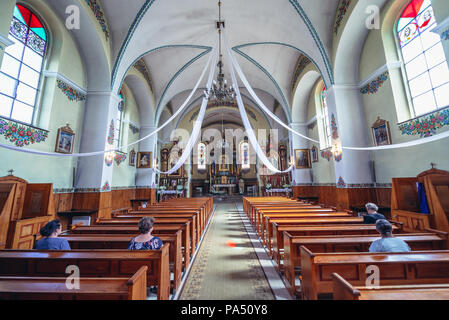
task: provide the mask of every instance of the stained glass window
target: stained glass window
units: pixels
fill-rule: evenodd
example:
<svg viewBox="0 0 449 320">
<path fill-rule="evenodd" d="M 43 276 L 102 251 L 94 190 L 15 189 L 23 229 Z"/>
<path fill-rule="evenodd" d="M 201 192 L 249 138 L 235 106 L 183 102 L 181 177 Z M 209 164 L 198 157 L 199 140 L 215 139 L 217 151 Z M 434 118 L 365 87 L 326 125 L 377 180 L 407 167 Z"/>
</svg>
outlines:
<svg viewBox="0 0 449 320">
<path fill-rule="evenodd" d="M 0 116 L 9 118 L 26 123 L 31 124 L 32 123 L 44 57 L 47 46 L 47 35 L 43 25 L 37 16 L 24 6 L 16 5 L 8 37 L 14 43 L 5 49 L 2 64 L 0 70 Z"/>
<path fill-rule="evenodd" d="M 415 116 L 419 116 L 449 105 L 449 71 L 446 56 L 442 45 L 440 36 L 432 31 L 437 25 L 432 6 L 431 0 L 412 0 L 403 12 L 398 22 L 397 31 L 406 73 Z"/>
<path fill-rule="evenodd" d="M 115 128 L 114 143 L 114 147 L 120 147 L 122 142 L 121 140 L 122 130 L 123 114 L 125 103 L 125 98 L 122 92 L 120 90 L 119 97 L 121 101 L 118 106 L 117 111 Z"/>
<path fill-rule="evenodd" d="M 242 169 L 245 170 L 250 169 L 250 151 L 248 142 L 243 141 L 240 145 L 240 154 L 242 166 Z"/>
<path fill-rule="evenodd" d="M 198 146 L 198 151 L 197 155 L 198 159 L 197 160 L 198 170 L 206 170 L 207 152 L 207 148 L 205 144 L 203 143 L 199 143 Z"/>
<path fill-rule="evenodd" d="M 331 147 L 332 137 L 331 129 L 330 125 L 329 114 L 326 95 L 327 95 L 327 91 L 325 87 L 324 87 L 321 93 L 321 106 L 322 126 L 324 134 L 324 140 L 323 138 L 324 147 L 321 149 L 325 149 Z"/>
</svg>

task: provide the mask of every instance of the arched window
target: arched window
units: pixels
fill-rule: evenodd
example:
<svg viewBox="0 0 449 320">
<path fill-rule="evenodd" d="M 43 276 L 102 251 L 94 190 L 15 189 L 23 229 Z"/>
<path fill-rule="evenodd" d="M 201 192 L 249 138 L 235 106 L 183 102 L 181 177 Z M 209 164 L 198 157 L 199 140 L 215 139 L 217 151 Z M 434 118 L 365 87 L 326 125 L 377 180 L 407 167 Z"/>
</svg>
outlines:
<svg viewBox="0 0 449 320">
<path fill-rule="evenodd" d="M 322 145 L 324 145 L 323 149 L 330 148 L 331 146 L 332 140 L 332 136 L 330 124 L 328 107 L 327 102 L 327 97 L 326 99 L 327 92 L 326 87 L 324 87 L 321 93 L 321 106 L 322 126 L 324 134 L 322 141 Z"/>
<path fill-rule="evenodd" d="M 198 159 L 197 160 L 198 170 L 206 170 L 207 152 L 207 148 L 205 144 L 203 143 L 199 143 L 198 146 L 198 151 L 197 155 Z"/>
<path fill-rule="evenodd" d="M 15 43 L 7 47 L 4 53 L 2 64 L 0 70 L 0 116 L 9 118 L 29 124 L 32 124 L 44 58 L 47 47 L 47 35 L 43 25 L 37 16 L 28 9 L 21 5 L 17 5 L 14 10 L 14 16 L 10 28 L 8 38 Z"/>
<path fill-rule="evenodd" d="M 242 166 L 242 170 L 246 170 L 250 169 L 250 151 L 248 142 L 244 141 L 243 140 L 240 144 L 240 149 L 239 147 L 241 163 Z"/>
<path fill-rule="evenodd" d="M 122 142 L 121 140 L 123 116 L 125 103 L 125 98 L 122 92 L 123 91 L 120 91 L 119 96 L 121 100 L 121 101 L 118 106 L 117 111 L 117 115 L 115 128 L 114 143 L 114 147 L 120 147 Z"/>
<path fill-rule="evenodd" d="M 400 47 L 407 77 L 410 94 L 412 101 L 414 115 L 419 116 L 449 105 L 449 70 L 440 36 L 432 31 L 437 25 L 433 10 L 431 0 L 413 0 L 406 8 L 399 19 L 397 29 Z"/>
</svg>

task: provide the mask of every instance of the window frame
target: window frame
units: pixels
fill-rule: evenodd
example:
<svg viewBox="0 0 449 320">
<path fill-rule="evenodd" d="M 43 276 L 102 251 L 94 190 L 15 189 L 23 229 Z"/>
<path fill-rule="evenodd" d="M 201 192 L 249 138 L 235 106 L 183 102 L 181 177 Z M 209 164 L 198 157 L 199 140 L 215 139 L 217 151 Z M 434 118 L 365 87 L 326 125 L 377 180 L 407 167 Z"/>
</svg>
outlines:
<svg viewBox="0 0 449 320">
<path fill-rule="evenodd" d="M 401 45 L 400 34 L 410 23 L 414 23 L 417 17 L 425 12 L 430 7 L 434 10 L 432 2 L 425 10 L 413 18 L 413 20 L 399 30 L 399 24 L 404 12 L 413 0 L 409 0 L 400 10 L 393 26 L 393 32 L 396 48 L 401 65 L 401 71 L 403 79 L 403 83 L 408 101 L 408 107 L 410 114 L 410 119 L 415 119 L 448 108 L 449 104 L 439 107 L 435 93 L 435 90 L 449 84 L 449 81 L 434 87 L 430 74 L 431 71 L 445 63 L 449 64 L 448 58 L 445 54 L 445 60 L 429 68 L 426 53 L 438 45 L 442 45 L 442 41 L 440 37 L 439 41 L 430 47 L 424 50 L 422 43 L 422 33 L 418 30 L 419 34 L 412 40 L 403 46 Z M 426 74 L 429 76 L 431 89 L 413 97 L 412 91 L 409 83 Z M 415 99 L 422 96 L 431 92 L 435 103 L 435 109 L 431 110 L 430 109 L 418 114 L 415 108 L 414 98 Z M 410 79 L 407 72 L 407 65 L 411 63 L 420 57 L 424 58 L 426 64 L 425 71 L 421 72 Z M 415 41 L 420 41 L 421 48 L 425 51 L 421 52 L 406 63 L 404 57 L 403 49 Z M 427 28 L 424 32 L 432 32 L 431 30 L 439 24 L 436 20 L 434 24 Z"/>
<path fill-rule="evenodd" d="M 1 95 L 13 100 L 11 102 L 9 116 L 0 116 L 6 119 L 26 125 L 33 126 L 38 112 L 42 89 L 42 80 L 44 76 L 44 68 L 50 47 L 49 30 L 44 20 L 35 10 L 22 3 L 16 3 L 14 9 L 15 11 L 18 5 L 20 5 L 31 13 L 29 20 L 26 25 L 27 31 L 24 42 L 17 37 L 9 29 L 8 38 L 11 37 L 16 41 L 22 44 L 23 47 L 20 60 L 7 52 L 8 47 L 4 48 L 2 63 L 0 67 L 3 66 L 5 56 L 19 63 L 19 66 L 16 78 L 0 70 L 1 75 L 14 81 L 14 85 L 13 96 L 0 91 L 0 95 Z M 40 22 L 45 33 L 46 40 L 40 38 L 45 41 L 45 48 L 42 54 L 33 49 L 28 43 L 28 38 L 31 32 L 40 37 L 30 26 L 31 20 L 33 16 Z M 32 108 L 32 113 L 29 122 L 22 119 L 13 118 L 13 114 L 16 101 L 24 105 Z M 17 99 L 19 85 L 22 85 L 35 91 L 33 106 L 27 102 Z M 35 87 L 21 80 L 21 73 L 24 66 L 30 69 L 34 72 L 38 73 L 38 79 Z M 39 71 L 24 61 L 27 48 L 42 58 Z M 13 15 L 10 21 L 10 29 L 15 19 L 16 20 L 23 25 L 24 24 Z"/>
</svg>

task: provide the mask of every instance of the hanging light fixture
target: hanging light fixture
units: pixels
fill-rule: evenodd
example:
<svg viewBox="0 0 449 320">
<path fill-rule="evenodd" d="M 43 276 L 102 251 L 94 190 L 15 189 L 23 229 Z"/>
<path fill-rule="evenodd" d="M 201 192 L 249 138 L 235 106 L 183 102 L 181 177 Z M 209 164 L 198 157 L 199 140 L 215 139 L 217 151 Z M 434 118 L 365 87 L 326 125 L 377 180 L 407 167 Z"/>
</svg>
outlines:
<svg viewBox="0 0 449 320">
<path fill-rule="evenodd" d="M 227 81 L 224 77 L 223 69 L 224 65 L 222 59 L 222 30 L 225 26 L 225 22 L 221 20 L 221 1 L 218 2 L 219 10 L 219 19 L 217 22 L 217 27 L 219 35 L 219 61 L 217 65 L 219 71 L 217 77 L 217 79 L 213 81 L 213 86 L 209 91 L 207 90 L 204 91 L 205 95 L 208 99 L 211 102 L 215 105 L 230 105 L 234 104 L 236 95 L 235 91 L 232 85 L 228 86 Z"/>
</svg>

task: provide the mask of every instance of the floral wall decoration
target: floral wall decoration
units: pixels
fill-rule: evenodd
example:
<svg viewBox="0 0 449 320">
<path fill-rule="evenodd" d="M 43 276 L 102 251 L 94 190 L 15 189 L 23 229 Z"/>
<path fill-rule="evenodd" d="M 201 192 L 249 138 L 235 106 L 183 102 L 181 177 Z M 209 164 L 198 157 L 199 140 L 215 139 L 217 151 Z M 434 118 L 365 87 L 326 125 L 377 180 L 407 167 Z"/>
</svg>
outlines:
<svg viewBox="0 0 449 320">
<path fill-rule="evenodd" d="M 340 162 L 342 160 L 343 156 L 343 154 L 341 153 L 336 154 L 334 155 L 334 159 L 336 162 Z"/>
<path fill-rule="evenodd" d="M 343 178 L 340 176 L 338 181 L 337 184 L 337 188 L 346 188 L 347 186 Z"/>
<path fill-rule="evenodd" d="M 338 13 L 336 18 L 334 30 L 336 36 L 338 33 L 338 31 L 345 16 L 351 3 L 351 0 L 343 0 L 340 5 L 337 11 Z"/>
<path fill-rule="evenodd" d="M 383 83 L 388 80 L 389 76 L 389 72 L 387 71 L 382 74 L 379 77 L 368 84 L 361 88 L 360 92 L 363 94 L 372 94 L 377 93 L 380 88 L 381 86 L 382 88 Z"/>
<path fill-rule="evenodd" d="M 13 143 L 18 147 L 28 146 L 28 145 L 37 143 L 44 142 L 48 136 L 48 131 L 43 130 L 35 128 L 25 125 L 17 123 L 13 121 L 5 120 L 0 118 L 0 135 L 2 135 L 8 140 Z"/>
<path fill-rule="evenodd" d="M 335 140 L 339 139 L 338 129 L 335 116 L 332 112 L 331 119 L 331 124 L 332 134 L 333 140 Z"/>
<path fill-rule="evenodd" d="M 111 188 L 108 180 L 106 180 L 103 186 L 100 191 L 103 192 L 110 192 L 111 190 Z"/>
<path fill-rule="evenodd" d="M 311 62 L 306 56 L 302 55 L 301 55 L 298 60 L 293 77 L 291 86 L 293 91 L 295 85 L 300 75 L 304 70 Z"/>
<path fill-rule="evenodd" d="M 113 163 L 114 158 L 113 154 L 110 153 L 106 153 L 104 159 L 105 157 L 105 163 L 107 167 L 111 167 Z"/>
<path fill-rule="evenodd" d="M 411 136 L 420 135 L 421 138 L 428 137 L 436 134 L 436 130 L 445 126 L 449 125 L 449 108 L 444 110 L 440 111 L 414 119 L 399 125 L 399 129 L 403 135 L 409 135 Z"/>
<path fill-rule="evenodd" d="M 332 159 L 333 155 L 333 153 L 328 149 L 326 150 L 322 150 L 321 153 L 321 157 L 328 160 L 329 162 Z"/>
<path fill-rule="evenodd" d="M 86 100 L 86 96 L 70 86 L 61 80 L 58 79 L 57 82 L 57 87 L 67 96 L 70 101 L 78 101 L 76 102 L 84 101 Z"/>
<path fill-rule="evenodd" d="M 125 153 L 117 152 L 116 153 L 114 159 L 117 165 L 118 166 L 127 159 L 127 155 Z"/>
<path fill-rule="evenodd" d="M 107 139 L 108 144 L 113 145 L 114 143 L 115 131 L 114 120 L 111 120 L 110 128 L 109 129 L 109 133 Z"/>
<path fill-rule="evenodd" d="M 85 0 L 88 5 L 91 9 L 100 25 L 105 35 L 107 41 L 109 38 L 109 31 L 106 23 L 105 16 L 97 0 Z"/>
<path fill-rule="evenodd" d="M 153 86 L 151 78 L 150 73 L 147 66 L 143 60 L 138 60 L 134 65 L 134 66 L 144 77 L 150 87 L 150 88 L 153 92 Z"/>
</svg>

